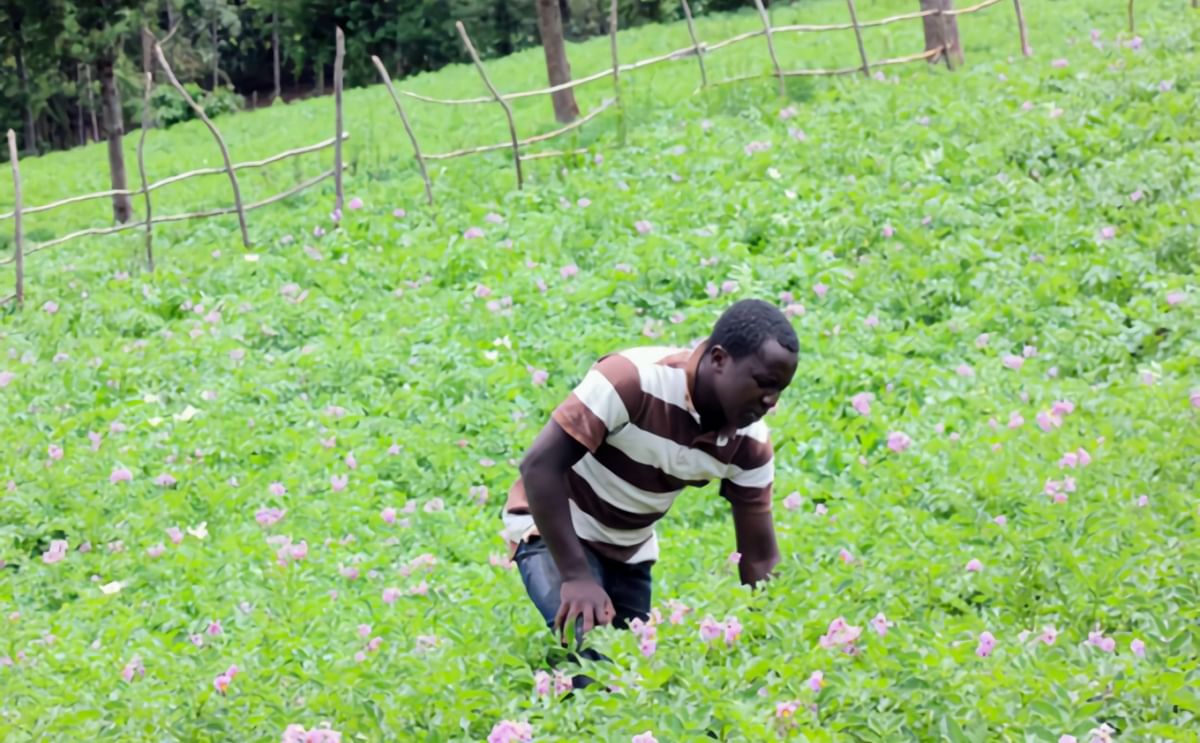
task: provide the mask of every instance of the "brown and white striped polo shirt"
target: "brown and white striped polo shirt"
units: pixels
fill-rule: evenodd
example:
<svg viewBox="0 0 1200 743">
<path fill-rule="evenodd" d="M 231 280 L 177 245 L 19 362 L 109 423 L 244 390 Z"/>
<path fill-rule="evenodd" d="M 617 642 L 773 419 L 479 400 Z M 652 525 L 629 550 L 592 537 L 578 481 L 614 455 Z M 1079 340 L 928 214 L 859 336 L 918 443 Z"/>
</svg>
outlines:
<svg viewBox="0 0 1200 743">
<path fill-rule="evenodd" d="M 655 347 L 629 350 L 604 356 L 553 414 L 553 419 L 588 451 L 573 467 L 566 479 L 572 523 L 579 538 L 599 554 L 628 564 L 656 560 L 659 550 L 653 525 L 667 512 L 677 495 L 687 486 L 701 486 L 713 479 L 721 479 L 721 494 L 737 508 L 760 513 L 772 509 L 773 451 L 766 425 L 761 421 L 737 430 L 702 432 L 692 393 L 696 372 L 707 345 L 702 342 L 695 350 Z M 523 486 L 519 478 L 510 490 L 504 512 L 504 534 L 512 548 L 535 532 Z"/>
</svg>

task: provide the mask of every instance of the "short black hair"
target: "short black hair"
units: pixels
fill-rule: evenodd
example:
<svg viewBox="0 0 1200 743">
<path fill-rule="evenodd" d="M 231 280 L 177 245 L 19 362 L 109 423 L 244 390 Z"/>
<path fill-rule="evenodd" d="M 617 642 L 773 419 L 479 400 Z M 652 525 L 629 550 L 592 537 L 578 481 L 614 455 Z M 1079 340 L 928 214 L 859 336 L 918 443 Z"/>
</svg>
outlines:
<svg viewBox="0 0 1200 743">
<path fill-rule="evenodd" d="M 726 309 L 716 323 L 709 339 L 709 346 L 720 345 L 736 360 L 756 353 L 767 340 L 774 339 L 781 347 L 796 354 L 799 349 L 798 337 L 786 316 L 774 305 L 758 299 L 746 299 L 738 302 Z"/>
</svg>

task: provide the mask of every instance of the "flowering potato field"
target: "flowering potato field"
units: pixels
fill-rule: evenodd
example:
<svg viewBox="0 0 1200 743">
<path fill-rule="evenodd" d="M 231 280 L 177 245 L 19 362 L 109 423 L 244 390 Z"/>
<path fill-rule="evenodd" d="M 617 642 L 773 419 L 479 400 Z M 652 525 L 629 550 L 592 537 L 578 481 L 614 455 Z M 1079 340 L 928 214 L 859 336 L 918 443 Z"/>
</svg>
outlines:
<svg viewBox="0 0 1200 743">
<path fill-rule="evenodd" d="M 1125 32 L 1124 4 L 1068 0 L 1027 4 L 1035 55 L 1022 59 L 1009 5 L 960 20 L 968 64 L 952 73 L 920 64 L 875 77 L 796 83 L 780 101 L 770 80 L 686 96 L 697 84 L 693 59 L 629 80 L 627 145 L 612 121 L 585 129 L 586 159 L 529 163 L 529 184 L 518 193 L 504 152 L 434 171 L 438 208 L 424 207 L 420 182 L 380 90 L 351 92 L 349 205 L 334 222 L 329 191 L 251 215 L 256 247 L 241 249 L 234 222 L 206 222 L 159 232 L 157 272 L 140 272 L 136 235 L 76 244 L 30 257 L 28 306 L 0 319 L 0 740 L 335 741 L 1195 740 L 1200 726 L 1200 368 L 1199 13 L 1178 2 L 1138 11 L 1138 38 Z M 557 651 L 505 551 L 498 512 L 521 456 L 550 413 L 602 353 L 644 344 L 685 346 L 703 337 L 726 305 L 751 296 L 779 302 L 800 336 L 799 371 L 768 422 L 776 449 L 775 518 L 784 562 L 757 591 L 739 586 L 728 508 L 713 488 L 686 491 L 660 526 L 652 618 L 628 632 L 599 628 L 587 640 L 614 661 L 587 665 L 598 686 L 575 692 L 550 662 Z M 248 156 L 324 137 L 327 102 L 314 101 L 222 121 L 234 150 Z M 24 162 L 33 204 L 92 187 L 99 148 Z M 199 128 L 151 133 L 160 168 L 186 169 L 213 155 Z M 467 132 L 464 114 L 413 114 L 446 147 L 501 139 L 500 116 Z M 854 40 L 777 39 L 793 65 L 854 62 Z M 413 83 L 453 95 L 478 94 L 472 70 L 453 68 Z M 919 50 L 920 25 L 867 37 L 879 56 Z M 819 2 L 775 10 L 783 22 L 840 21 L 844 4 Z M 677 26 L 630 32 L 627 49 L 647 56 L 687 32 Z M 540 50 L 496 63 L 498 80 L 538 82 Z M 727 71 L 770 69 L 763 47 L 752 42 L 728 49 Z M 604 63 L 607 40 L 571 47 L 578 75 Z M 703 34 L 754 29 L 753 13 L 701 21 Z M 864 19 L 915 9 L 915 2 L 859 3 Z M 220 201 L 226 184 L 214 177 L 188 196 Z"/>
</svg>

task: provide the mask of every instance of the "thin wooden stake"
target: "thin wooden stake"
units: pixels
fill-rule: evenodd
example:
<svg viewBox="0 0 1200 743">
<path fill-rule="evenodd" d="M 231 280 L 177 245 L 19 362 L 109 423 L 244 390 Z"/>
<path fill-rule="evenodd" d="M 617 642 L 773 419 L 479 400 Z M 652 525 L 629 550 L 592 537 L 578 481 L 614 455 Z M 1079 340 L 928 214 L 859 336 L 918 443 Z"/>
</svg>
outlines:
<svg viewBox="0 0 1200 743">
<path fill-rule="evenodd" d="M 392 98 L 405 130 L 411 142 L 424 184 L 427 200 L 431 206 L 434 202 L 431 183 L 419 144 L 394 87 L 389 74 L 378 56 L 372 55 L 371 60 L 379 72 L 384 83 Z"/>
<path fill-rule="evenodd" d="M 866 53 L 862 35 L 861 27 L 859 25 L 854 0 L 847 0 L 848 10 L 855 35 L 858 49 L 862 63 L 862 69 L 864 76 L 869 76 L 870 72 L 868 58 Z"/>
<path fill-rule="evenodd" d="M 702 82 L 701 88 L 705 88 L 709 85 L 703 57 L 704 53 L 695 31 L 692 14 L 688 0 L 681 0 L 682 5 L 689 33 L 693 43 L 700 71 Z"/>
<path fill-rule="evenodd" d="M 1032 50 L 1028 43 L 1027 30 L 1020 0 L 1013 0 L 1020 38 L 1022 55 L 1027 57 L 1032 54 Z"/>
<path fill-rule="evenodd" d="M 1128 22 L 1128 29 L 1130 34 L 1135 34 L 1134 4 L 1134 0 L 1128 0 L 1127 8 Z"/>
<path fill-rule="evenodd" d="M 952 41 L 948 17 L 943 9 L 939 10 L 938 17 L 942 28 L 943 48 L 943 54 L 948 71 L 953 71 L 954 67 L 952 59 L 951 42 Z"/>
<path fill-rule="evenodd" d="M 148 71 L 144 73 L 144 91 L 141 121 L 141 131 L 137 148 L 137 158 L 139 173 L 141 180 L 141 192 L 144 198 L 145 214 L 145 246 L 147 266 L 149 272 L 154 272 L 152 210 L 148 181 L 144 158 L 144 147 L 150 120 L 150 100 L 153 83 L 152 73 Z"/>
<path fill-rule="evenodd" d="M 757 9 L 763 24 L 768 49 L 779 85 L 779 95 L 782 97 L 786 95 L 786 90 L 784 76 L 775 51 L 772 29 L 768 12 L 764 6 L 762 0 L 754 0 Z"/>
<path fill-rule="evenodd" d="M 343 67 L 345 51 L 344 36 L 341 27 L 336 27 L 336 44 L 333 79 L 335 106 L 334 178 L 335 184 L 335 211 L 340 213 L 344 203 L 344 190 L 342 168 L 342 145 L 341 134 L 343 130 Z"/>
<path fill-rule="evenodd" d="M 618 32 L 618 0 L 612 0 L 610 7 L 609 27 L 610 47 L 614 93 L 618 114 L 618 136 L 620 144 L 624 145 L 626 140 L 625 116 L 621 96 L 619 71 L 620 71 L 617 36 Z"/>
<path fill-rule="evenodd" d="M 14 188 L 14 251 L 15 273 L 15 301 L 18 306 L 23 305 L 24 297 L 24 275 L 22 217 L 22 196 L 16 135 L 10 128 L 7 132 L 7 138 Z"/>
<path fill-rule="evenodd" d="M 155 43 L 155 54 L 170 83 L 181 95 L 210 131 L 217 143 L 221 151 L 228 176 L 232 187 L 235 205 L 244 246 L 248 248 L 251 244 L 248 233 L 240 190 L 228 149 L 220 133 L 201 107 L 195 101 L 176 77 L 168 63 L 160 43 Z"/>
<path fill-rule="evenodd" d="M 504 99 L 489 79 L 479 56 L 468 35 L 462 22 L 456 20 L 456 27 L 464 44 L 484 83 L 493 96 L 495 100 L 502 108 L 506 116 L 511 138 L 514 164 L 516 169 L 518 189 L 523 189 L 523 176 L 519 146 L 514 119 L 510 105 Z"/>
</svg>

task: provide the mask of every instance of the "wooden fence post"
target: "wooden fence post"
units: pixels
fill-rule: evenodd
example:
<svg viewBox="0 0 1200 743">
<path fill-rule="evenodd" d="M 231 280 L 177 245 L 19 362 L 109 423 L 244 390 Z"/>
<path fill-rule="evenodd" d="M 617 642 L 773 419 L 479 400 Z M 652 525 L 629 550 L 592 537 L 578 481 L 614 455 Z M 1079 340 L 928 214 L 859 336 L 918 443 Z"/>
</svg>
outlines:
<svg viewBox="0 0 1200 743">
<path fill-rule="evenodd" d="M 861 29 L 858 22 L 854 0 L 847 0 L 848 9 L 856 39 L 858 49 L 862 63 L 862 71 L 865 77 L 870 75 L 868 60 L 863 40 Z"/>
<path fill-rule="evenodd" d="M 15 273 L 15 301 L 18 307 L 23 306 L 24 296 L 24 271 L 23 256 L 22 211 L 23 207 L 16 134 L 10 128 L 7 132 L 7 141 L 10 159 L 14 189 L 14 251 Z"/>
<path fill-rule="evenodd" d="M 963 64 L 963 56 L 958 34 L 957 20 L 945 12 L 953 9 L 953 0 L 920 0 L 921 11 L 936 11 L 922 18 L 926 51 L 941 49 L 943 53 L 931 58 L 930 63 L 934 64 L 944 59 L 948 68 L 952 70 L 954 66 Z"/>
<path fill-rule="evenodd" d="M 612 74 L 614 89 L 614 98 L 616 103 L 618 115 L 618 135 L 620 144 L 624 145 L 626 141 L 626 129 L 625 114 L 621 96 L 619 69 L 618 43 L 617 39 L 618 27 L 618 0 L 612 0 L 610 7 L 609 28 Z"/>
<path fill-rule="evenodd" d="M 137 159 L 145 210 L 145 248 L 148 271 L 154 272 L 154 262 L 152 246 L 153 237 L 151 197 L 148 187 L 149 183 L 145 166 L 144 155 L 144 146 L 150 122 L 150 100 L 153 83 L 152 73 L 147 70 L 144 74 L 144 91 L 141 121 L 141 130 L 137 150 Z"/>
<path fill-rule="evenodd" d="M 433 197 L 431 184 L 424 159 L 414 131 L 409 122 L 388 72 L 378 56 L 372 55 L 371 58 L 392 98 L 406 132 L 413 147 L 414 152 L 424 183 L 428 204 L 433 205 Z"/>
<path fill-rule="evenodd" d="M 335 108 L 334 174 L 335 190 L 335 212 L 340 214 L 344 204 L 343 166 L 342 145 L 343 121 L 343 70 L 345 49 L 343 32 L 339 25 L 336 29 L 336 45 L 333 77 Z"/>
<path fill-rule="evenodd" d="M 768 12 L 764 6 L 762 0 L 754 0 L 757 9 L 764 27 L 765 35 L 768 49 L 775 72 L 778 79 L 779 91 L 779 95 L 782 97 L 786 95 L 785 79 L 775 50 L 771 24 Z"/>
<path fill-rule="evenodd" d="M 708 85 L 708 81 L 703 57 L 704 53 L 698 40 L 694 27 L 693 18 L 688 0 L 681 0 L 688 30 L 693 43 L 699 66 L 702 83 L 701 87 L 705 89 Z"/>
<path fill-rule="evenodd" d="M 243 204 L 236 175 L 234 171 L 228 149 L 220 133 L 201 107 L 194 100 L 176 77 L 167 61 L 162 49 L 161 43 L 155 43 L 155 54 L 170 83 L 181 95 L 209 130 L 216 141 L 221 151 L 228 176 L 231 183 L 239 223 L 244 246 L 248 248 L 251 244 L 247 229 Z"/>
<path fill-rule="evenodd" d="M 1127 6 L 1128 28 L 1130 34 L 1135 34 L 1134 4 L 1134 0 L 1128 0 Z"/>
<path fill-rule="evenodd" d="M 1027 30 L 1020 0 L 1013 0 L 1014 4 L 1020 39 L 1022 55 L 1027 57 L 1032 54 L 1032 50 L 1028 43 Z"/>
<path fill-rule="evenodd" d="M 523 177 L 518 139 L 511 107 L 494 86 L 487 75 L 480 58 L 467 33 L 464 24 L 460 21 L 456 21 L 456 27 L 465 46 L 485 85 L 502 108 L 506 116 L 511 138 L 514 163 L 516 170 L 518 189 L 523 189 Z"/>
</svg>

